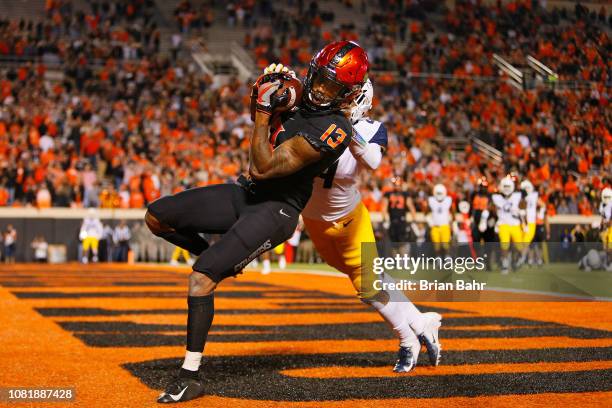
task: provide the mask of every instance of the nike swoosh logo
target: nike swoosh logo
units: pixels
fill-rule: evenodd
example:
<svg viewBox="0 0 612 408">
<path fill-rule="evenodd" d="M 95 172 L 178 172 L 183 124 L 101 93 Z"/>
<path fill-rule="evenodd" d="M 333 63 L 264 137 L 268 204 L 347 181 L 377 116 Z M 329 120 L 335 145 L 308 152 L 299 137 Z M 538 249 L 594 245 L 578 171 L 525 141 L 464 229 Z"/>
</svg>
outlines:
<svg viewBox="0 0 612 408">
<path fill-rule="evenodd" d="M 290 215 L 286 214 L 283 210 L 284 209 L 280 209 L 279 212 L 280 214 L 285 216 L 289 218 L 291 218 Z"/>
<path fill-rule="evenodd" d="M 184 388 L 180 393 L 176 395 L 170 394 L 168 395 L 175 401 L 179 401 L 188 387 L 188 386 Z"/>
</svg>

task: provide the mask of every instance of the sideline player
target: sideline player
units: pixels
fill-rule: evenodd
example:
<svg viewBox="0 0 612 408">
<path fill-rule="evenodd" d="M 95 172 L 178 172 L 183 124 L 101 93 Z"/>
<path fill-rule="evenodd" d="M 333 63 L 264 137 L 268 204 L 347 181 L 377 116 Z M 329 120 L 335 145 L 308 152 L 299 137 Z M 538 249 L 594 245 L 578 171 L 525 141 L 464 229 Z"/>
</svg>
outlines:
<svg viewBox="0 0 612 408">
<path fill-rule="evenodd" d="M 521 226 L 520 208 L 521 200 L 521 193 L 515 191 L 515 183 L 511 176 L 506 176 L 501 181 L 499 185 L 499 192 L 492 195 L 492 200 L 496 208 L 498 219 L 499 235 L 501 254 L 502 274 L 507 274 L 510 269 L 512 261 L 511 243 L 514 243 L 515 247 L 520 250 L 523 239 L 523 232 Z"/>
<path fill-rule="evenodd" d="M 453 233 L 456 238 L 458 256 L 475 258 L 476 254 L 474 248 L 472 234 L 472 225 L 473 221 L 472 216 L 470 213 L 470 206 L 469 202 L 464 200 L 458 203 L 458 211 L 455 215 L 452 225 L 453 229 Z"/>
<path fill-rule="evenodd" d="M 484 234 L 486 230 L 486 222 L 481 225 L 481 219 L 484 212 L 488 211 L 489 203 L 489 193 L 488 189 L 489 185 L 488 181 L 485 176 L 479 178 L 477 183 L 478 187 L 474 192 L 471 199 L 471 205 L 473 221 L 472 228 L 472 236 L 473 242 L 479 244 L 486 241 Z"/>
<path fill-rule="evenodd" d="M 604 245 L 604 249 L 606 253 L 606 270 L 612 272 L 612 188 L 607 187 L 602 190 L 599 211 L 602 218 L 601 222 L 602 240 Z"/>
<path fill-rule="evenodd" d="M 416 364 L 421 346 L 419 340 L 426 346 L 432 364 L 437 365 L 440 358 L 440 347 L 437 334 L 440 323 L 441 316 L 436 313 L 421 313 L 406 297 L 402 291 L 387 292 L 375 290 L 364 282 L 373 282 L 372 277 L 363 276 L 362 261 L 362 244 L 369 245 L 370 251 L 376 251 L 375 240 L 369 212 L 361 200 L 358 177 L 361 169 L 375 170 L 381 162 L 383 150 L 387 145 L 387 130 L 381 122 L 364 117 L 372 105 L 373 89 L 369 79 L 364 85 L 361 93 L 355 100 L 351 108 L 351 119 L 354 129 L 353 138 L 348 150 L 344 152 L 337 163 L 329 168 L 321 179 L 316 180 L 312 196 L 302 215 L 306 229 L 317 250 L 327 264 L 348 275 L 360 299 L 378 311 L 400 338 L 400 346 L 397 362 L 393 370 L 397 372 L 409 372 Z M 383 281 L 392 281 L 391 277 L 385 273 Z M 402 209 L 405 217 L 405 200 Z"/>
<path fill-rule="evenodd" d="M 407 184 L 397 175 L 392 178 L 392 190 L 385 193 L 383 197 L 382 208 L 383 224 L 389 233 L 389 237 L 392 243 L 401 243 L 399 248 L 393 246 L 394 255 L 398 249 L 402 253 L 406 253 L 408 250 L 406 242 L 407 236 L 408 223 L 406 219 L 406 212 L 410 211 L 413 223 L 416 219 L 416 210 L 411 197 L 407 189 Z"/>
<path fill-rule="evenodd" d="M 82 257 L 81 262 L 86 265 L 89 261 L 89 251 L 91 248 L 92 256 L 92 260 L 94 263 L 98 262 L 98 254 L 99 242 L 103 235 L 103 226 L 94 208 L 89 208 L 87 217 L 83 221 L 79 234 L 79 237 L 82 241 Z"/>
<path fill-rule="evenodd" d="M 538 217 L 538 214 L 546 211 L 546 206 L 531 182 L 528 180 L 523 180 L 520 185 L 521 190 L 523 194 L 523 199 L 525 210 L 525 224 L 523 227 L 523 241 L 522 256 L 518 263 L 519 266 L 525 263 L 528 259 L 531 266 L 534 262 L 534 257 L 540 259 L 538 252 L 538 245 L 532 245 L 536 237 Z M 540 263 L 540 261 L 536 261 L 535 262 Z"/>
<path fill-rule="evenodd" d="M 256 106 L 255 123 L 250 146 L 249 172 L 251 179 L 241 176 L 237 184 L 233 183 L 196 188 L 158 199 L 149 206 L 145 220 L 152 233 L 199 255 L 189 279 L 187 333 L 187 348 L 184 362 L 177 378 L 172 381 L 158 399 L 161 404 L 191 400 L 203 394 L 205 388 L 198 373 L 206 340 L 214 315 L 214 291 L 218 283 L 228 277 L 237 275 L 254 258 L 288 239 L 295 231 L 299 215 L 308 201 L 312 192 L 314 178 L 336 161 L 348 146 L 352 135 L 352 126 L 342 110 L 358 95 L 365 80 L 369 65 L 365 50 L 353 42 L 339 41 L 327 45 L 312 59 L 304 86 L 303 97 L 299 108 L 280 115 L 280 123 L 272 130 L 269 119 L 279 106 L 286 106 L 290 98 L 289 89 L 278 95 L 283 74 L 264 74 L 254 83 L 252 95 Z M 212 246 L 199 235 L 200 232 L 223 234 Z M 272 146 L 270 142 L 271 131 L 274 136 Z"/>
<path fill-rule="evenodd" d="M 444 251 L 448 251 L 451 238 L 451 214 L 452 198 L 447 195 L 447 191 L 445 186 L 441 184 L 436 184 L 433 189 L 433 195 L 428 197 L 427 203 L 430 213 L 430 222 L 431 230 L 430 235 L 436 252 Z"/>
</svg>

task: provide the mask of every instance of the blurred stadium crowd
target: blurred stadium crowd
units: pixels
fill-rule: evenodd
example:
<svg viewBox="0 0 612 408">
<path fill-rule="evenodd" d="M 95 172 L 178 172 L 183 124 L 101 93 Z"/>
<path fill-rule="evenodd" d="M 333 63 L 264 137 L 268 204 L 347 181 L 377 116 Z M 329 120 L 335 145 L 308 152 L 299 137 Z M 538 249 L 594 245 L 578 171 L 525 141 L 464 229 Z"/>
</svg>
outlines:
<svg viewBox="0 0 612 408">
<path fill-rule="evenodd" d="M 548 206 L 548 215 L 559 213 L 589 215 L 595 213 L 600 189 L 612 183 L 612 111 L 609 106 L 611 73 L 609 32 L 611 16 L 582 9 L 544 11 L 537 1 L 515 1 L 484 7 L 477 1 L 458 1 L 454 11 L 435 6 L 435 1 L 406 2 L 344 1 L 344 7 L 367 14 L 368 26 L 324 24 L 330 19 L 315 2 L 288 2 L 281 14 L 269 0 L 227 3 L 227 26 L 241 25 L 249 29 L 243 45 L 252 52 L 259 69 L 277 60 L 303 73 L 312 51 L 334 38 L 358 40 L 371 54 L 376 99 L 370 116 L 387 124 L 390 145 L 377 173 L 363 175 L 363 198 L 370 211 L 378 211 L 393 176 L 401 176 L 419 211 L 435 183 L 444 183 L 455 202 L 471 195 L 482 175 L 489 179 L 491 188 L 511 170 L 532 181 Z M 4 17 L 0 22 L 0 57 L 20 57 L 24 63 L 0 69 L 0 206 L 142 208 L 156 198 L 192 187 L 229 181 L 246 169 L 252 124 L 248 110 L 250 83 L 234 78 L 219 87 L 176 47 L 210 27 L 214 8 L 206 2 L 181 1 L 175 11 L 177 36 L 171 54 L 160 52 L 161 34 L 153 17 L 155 4 L 151 1 L 90 2 L 90 12 L 74 11 L 70 1 L 48 0 L 44 21 L 19 21 Z M 559 73 L 559 85 L 519 91 L 501 78 L 491 59 L 496 52 L 517 63 L 531 54 Z M 503 162 L 488 162 L 469 145 L 460 152 L 448 140 L 477 136 L 502 152 Z M 51 63 L 59 66 L 65 77 L 59 82 L 44 78 Z"/>
</svg>

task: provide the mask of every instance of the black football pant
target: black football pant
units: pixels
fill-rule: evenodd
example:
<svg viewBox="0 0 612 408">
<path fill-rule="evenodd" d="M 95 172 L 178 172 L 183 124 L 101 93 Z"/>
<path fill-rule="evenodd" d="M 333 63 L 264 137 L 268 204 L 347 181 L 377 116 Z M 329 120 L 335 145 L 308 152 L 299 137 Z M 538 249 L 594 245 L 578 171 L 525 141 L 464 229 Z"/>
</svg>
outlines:
<svg viewBox="0 0 612 408">
<path fill-rule="evenodd" d="M 391 220 L 389 228 L 389 237 L 392 242 L 405 242 L 407 238 L 407 224 L 405 220 L 401 220 Z"/>
<path fill-rule="evenodd" d="M 237 274 L 252 260 L 264 252 L 289 239 L 297 227 L 299 211 L 284 201 L 263 201 L 237 184 L 222 184 L 186 190 L 172 196 L 162 197 L 149 205 L 148 211 L 162 223 L 186 234 L 206 233 L 211 234 L 222 234 L 221 239 L 203 251 L 193 266 L 193 270 L 204 274 L 217 283 L 226 278 Z"/>
</svg>

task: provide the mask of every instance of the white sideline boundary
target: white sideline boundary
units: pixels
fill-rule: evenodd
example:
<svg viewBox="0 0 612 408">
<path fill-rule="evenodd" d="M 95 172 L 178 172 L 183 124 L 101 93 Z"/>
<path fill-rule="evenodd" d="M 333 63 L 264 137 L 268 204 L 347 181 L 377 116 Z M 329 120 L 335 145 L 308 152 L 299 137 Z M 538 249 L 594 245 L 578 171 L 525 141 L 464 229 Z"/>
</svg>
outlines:
<svg viewBox="0 0 612 408">
<path fill-rule="evenodd" d="M 586 301 L 599 301 L 612 302 L 612 298 L 608 297 L 591 297 L 559 293 L 533 290 L 512 288 L 492 287 L 487 287 L 484 291 L 502 292 L 509 293 L 535 295 L 571 299 Z M 271 273 L 300 274 L 319 276 L 323 276 L 340 278 L 344 278 L 347 276 L 339 271 L 313 270 L 302 270 L 280 269 L 276 268 L 271 270 Z M 150 263 L 136 263 L 135 265 L 157 266 L 161 265 L 166 266 L 172 266 L 168 264 Z M 254 269 L 252 268 L 245 268 L 245 272 L 254 273 L 261 273 L 261 268 Z M 180 264 L 172 267 L 177 269 L 189 267 L 185 264 Z"/>
<path fill-rule="evenodd" d="M 523 289 L 492 287 L 487 287 L 484 291 L 500 292 L 520 294 L 526 294 L 573 299 L 591 301 L 612 301 L 612 298 L 606 297 L 591 297 L 567 294 L 551 292 Z M 346 275 L 340 272 L 327 271 L 321 270 L 304 270 L 304 271 L 281 269 L 273 269 L 270 273 L 279 273 L 302 274 L 322 276 L 327 276 L 344 278 Z M 261 273 L 261 271 L 256 269 L 248 269 L 247 271 L 252 272 Z"/>
<path fill-rule="evenodd" d="M 510 293 L 527 294 L 541 295 L 555 297 L 568 298 L 580 300 L 593 301 L 612 301 L 612 298 L 606 297 L 591 297 L 575 295 L 559 293 L 551 292 L 522 289 L 505 288 L 495 287 L 491 287 L 484 290 L 491 291 L 506 292 Z"/>
</svg>

